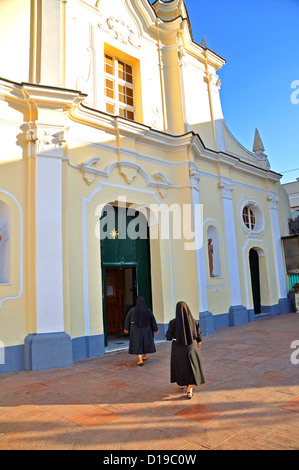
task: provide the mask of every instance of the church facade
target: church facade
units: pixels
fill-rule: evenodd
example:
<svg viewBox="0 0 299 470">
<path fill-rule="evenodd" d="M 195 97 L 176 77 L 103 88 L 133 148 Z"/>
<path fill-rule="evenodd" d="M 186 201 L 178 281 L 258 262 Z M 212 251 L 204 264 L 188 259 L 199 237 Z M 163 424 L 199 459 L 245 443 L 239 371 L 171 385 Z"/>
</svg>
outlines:
<svg viewBox="0 0 299 470">
<path fill-rule="evenodd" d="M 255 135 L 252 151 L 244 148 L 231 133 L 222 114 L 218 72 L 225 63 L 224 59 L 208 48 L 204 38 L 201 44 L 194 42 L 188 13 L 183 1 L 109 0 L 12 0 L 1 3 L 1 30 L 0 129 L 1 135 L 0 182 L 0 373 L 15 370 L 35 370 L 69 366 L 76 360 L 104 354 L 111 335 L 122 335 L 124 316 L 138 295 L 143 295 L 154 312 L 162 339 L 179 300 L 186 300 L 205 335 L 212 334 L 215 329 L 254 321 L 257 315 L 291 312 L 281 237 L 288 234 L 289 201 L 280 183 L 281 175 L 272 171 L 258 131 Z"/>
</svg>

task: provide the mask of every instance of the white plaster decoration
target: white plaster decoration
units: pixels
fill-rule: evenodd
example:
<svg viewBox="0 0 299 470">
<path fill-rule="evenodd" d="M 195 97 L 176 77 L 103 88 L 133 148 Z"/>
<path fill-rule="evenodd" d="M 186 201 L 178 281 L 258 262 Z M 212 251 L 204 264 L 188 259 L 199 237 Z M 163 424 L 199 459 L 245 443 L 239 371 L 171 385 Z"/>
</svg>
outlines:
<svg viewBox="0 0 299 470">
<path fill-rule="evenodd" d="M 155 176 L 157 180 L 158 178 L 160 181 L 160 183 L 162 183 L 166 185 L 168 187 L 172 185 L 172 184 L 169 180 L 163 173 L 159 172 L 154 175 Z"/>
<path fill-rule="evenodd" d="M 31 121 L 23 123 L 20 127 L 20 128 L 25 134 L 25 138 L 28 144 L 28 156 L 33 158 L 36 154 L 36 142 L 38 142 L 37 130 L 35 122 Z"/>
<path fill-rule="evenodd" d="M 81 91 L 87 95 L 84 101 L 86 104 L 92 107 L 95 107 L 95 69 L 96 71 L 95 62 L 94 35 L 93 25 L 89 23 L 89 45 L 82 49 L 81 55 L 78 59 L 80 66 L 80 73 L 77 77 L 76 82 L 76 89 Z"/>
<path fill-rule="evenodd" d="M 225 242 L 227 255 L 230 291 L 231 297 L 231 306 L 242 305 L 241 296 L 240 280 L 238 262 L 238 254 L 236 236 L 234 214 L 232 196 L 233 186 L 231 181 L 227 178 L 221 178 L 219 185 L 223 209 L 223 217 L 225 232 Z"/>
<path fill-rule="evenodd" d="M 273 192 L 269 192 L 267 200 L 268 200 L 269 205 L 270 209 L 277 210 L 277 204 L 279 200 L 279 199 L 275 193 Z"/>
<path fill-rule="evenodd" d="M 253 236 L 260 234 L 264 231 L 265 227 L 265 218 L 262 210 L 260 206 L 256 200 L 251 199 L 247 196 L 243 196 L 243 197 L 239 203 L 238 216 L 239 223 L 241 227 L 244 232 L 248 237 Z M 254 229 L 250 229 L 244 224 L 243 217 L 243 210 L 246 206 L 252 211 L 255 217 L 255 225 Z"/>
<path fill-rule="evenodd" d="M 278 214 L 277 207 L 278 198 L 275 192 L 269 191 L 268 197 L 268 201 L 270 213 L 272 230 L 273 245 L 274 251 L 274 260 L 276 272 L 277 284 L 278 289 L 279 299 L 283 299 L 287 298 L 287 287 L 286 283 L 284 262 L 283 258 L 282 245 L 280 230 Z"/>
<path fill-rule="evenodd" d="M 243 268 L 244 274 L 245 283 L 246 303 L 246 308 L 250 310 L 249 290 L 251 287 L 251 283 L 249 286 L 249 282 L 247 274 L 247 267 L 249 262 L 248 260 L 248 256 L 250 255 L 246 255 L 247 251 L 247 247 L 249 243 L 253 243 L 259 245 L 262 243 L 262 239 L 258 238 L 250 238 L 252 239 L 247 239 L 247 240 L 242 249 Z M 260 252 L 259 255 L 260 257 Z"/>
<path fill-rule="evenodd" d="M 198 185 L 201 178 L 201 175 L 198 169 L 194 163 L 192 162 L 193 163 L 189 163 L 189 170 L 190 184 L 191 188 L 197 190 L 198 192 Z"/>
<path fill-rule="evenodd" d="M 160 130 L 162 127 L 162 113 L 161 108 L 157 105 L 152 104 L 152 110 L 153 118 L 151 126 L 152 127 L 155 129 Z"/>
<path fill-rule="evenodd" d="M 170 181 L 167 178 L 163 173 L 159 172 L 154 175 L 158 184 L 158 192 L 159 194 L 162 198 L 163 199 L 165 198 L 168 192 L 168 189 L 171 185 Z"/>
<path fill-rule="evenodd" d="M 219 185 L 220 193 L 222 199 L 227 199 L 232 200 L 232 195 L 233 187 L 232 180 L 229 179 L 224 177 L 221 177 Z"/>
<path fill-rule="evenodd" d="M 122 18 L 118 17 L 110 16 L 98 23 L 98 25 L 101 29 L 110 34 L 113 38 L 118 40 L 122 43 L 127 45 L 129 44 L 139 49 L 141 46 L 140 42 L 135 33 L 132 26 L 124 22 Z"/>
<path fill-rule="evenodd" d="M 270 163 L 268 159 L 269 158 L 265 158 L 265 166 L 268 172 L 269 170 L 270 172 L 271 167 Z"/>
<path fill-rule="evenodd" d="M 37 143 L 36 154 L 39 155 L 61 158 L 63 157 L 63 145 L 66 141 L 66 136 L 68 129 L 61 126 L 54 126 L 37 123 L 35 136 L 34 138 Z"/>
<path fill-rule="evenodd" d="M 267 156 L 264 152 L 265 149 L 264 148 L 260 135 L 257 129 L 255 131 L 254 143 L 253 148 L 253 152 L 256 157 L 260 160 L 264 160 L 265 166 L 265 167 L 269 172 L 270 168 L 270 163 Z"/>
<path fill-rule="evenodd" d="M 224 128 L 228 134 L 229 136 L 238 147 L 245 152 L 247 156 L 249 161 L 254 164 L 255 164 L 257 160 L 264 163 L 265 167 L 265 168 L 268 172 L 270 169 L 270 165 L 266 154 L 254 153 L 245 148 L 235 137 L 230 131 L 224 119 L 223 119 L 222 123 Z M 240 159 L 240 156 L 232 153 L 230 154 Z M 246 158 L 244 155 L 244 159 L 246 162 Z"/>
<path fill-rule="evenodd" d="M 167 191 L 172 184 L 168 179 L 163 173 L 159 172 L 154 175 L 156 181 L 153 181 L 148 173 L 139 165 L 133 162 L 129 161 L 121 160 L 121 168 L 128 168 L 136 171 L 136 173 L 142 176 L 145 182 L 146 186 L 155 188 L 156 189 L 162 189 Z M 116 161 L 111 163 L 107 168 L 107 170 L 100 170 L 94 166 L 100 161 L 100 157 L 94 157 L 86 162 L 82 162 L 81 167 L 84 171 L 85 175 L 89 174 L 98 177 L 102 178 L 109 179 L 111 173 L 113 169 L 118 168 L 120 162 Z M 80 167 L 70 164 L 70 166 L 75 167 L 79 169 Z M 131 180 L 128 182 L 131 183 Z"/>
</svg>

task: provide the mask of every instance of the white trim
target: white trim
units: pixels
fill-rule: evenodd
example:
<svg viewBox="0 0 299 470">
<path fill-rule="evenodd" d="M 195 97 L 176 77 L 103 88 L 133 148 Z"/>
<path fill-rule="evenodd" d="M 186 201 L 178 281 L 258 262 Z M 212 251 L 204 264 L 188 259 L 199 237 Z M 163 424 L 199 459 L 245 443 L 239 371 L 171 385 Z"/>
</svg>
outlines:
<svg viewBox="0 0 299 470">
<path fill-rule="evenodd" d="M 249 292 L 249 287 L 247 273 L 247 264 L 245 254 L 245 250 L 246 250 L 249 243 L 257 242 L 258 243 L 262 243 L 262 240 L 259 238 L 252 238 L 248 239 L 242 248 L 243 265 L 244 271 L 245 288 L 246 296 L 247 309 L 250 309 Z M 263 252 L 264 252 L 263 248 L 257 247 L 263 250 Z"/>
<path fill-rule="evenodd" d="M 239 269 L 238 250 L 237 245 L 235 223 L 233 203 L 231 194 L 227 194 L 232 192 L 233 188 L 231 185 L 223 189 L 224 194 L 221 197 L 222 201 L 224 226 L 226 251 L 227 253 L 229 282 L 231 301 L 231 306 L 240 305 L 242 304 Z"/>
<path fill-rule="evenodd" d="M 147 138 L 146 144 L 151 148 L 156 149 L 157 144 L 168 146 L 164 150 L 168 152 L 170 147 L 172 153 L 182 152 L 187 147 L 190 145 L 194 147 L 198 154 L 200 159 L 204 157 L 211 161 L 211 165 L 216 162 L 217 157 L 213 151 L 202 147 L 195 137 L 188 133 L 178 137 L 169 136 L 166 144 L 166 139 L 162 140 L 160 134 L 153 143 L 151 138 Z M 175 162 L 165 160 L 121 147 L 120 150 L 122 155 L 129 157 L 147 161 L 163 166 L 175 168 L 177 167 L 184 166 L 190 162 L 188 160 Z M 250 169 L 242 169 L 237 167 L 236 170 L 245 173 L 250 173 L 250 175 L 259 176 L 258 172 L 265 173 L 266 170 L 242 160 L 240 156 L 227 154 L 222 152 L 218 152 L 220 160 L 221 162 L 224 158 L 232 160 L 228 165 L 236 167 L 237 163 L 243 163 L 246 165 L 250 165 Z M 86 146 L 114 153 L 117 153 L 117 149 L 105 143 L 93 142 L 75 138 L 75 141 Z M 202 172 L 208 176 L 215 177 L 218 176 L 211 173 L 204 171 Z M 239 182 L 242 185 L 255 188 L 256 187 Z M 142 140 L 141 137 L 135 137 L 136 140 Z M 266 178 L 266 175 L 262 174 L 262 178 Z M 145 140 L 147 134 L 143 135 Z M 195 157 L 195 161 L 197 161 L 197 157 Z M 265 191 L 262 187 L 261 191 Z M 278 179 L 280 179 L 280 174 Z"/>
<path fill-rule="evenodd" d="M 84 227 L 87 227 L 87 210 L 86 203 L 88 202 L 88 198 L 82 197 L 82 223 L 83 229 L 82 233 L 83 249 L 83 281 L 84 303 L 84 308 L 85 330 L 85 336 L 89 336 L 90 334 L 89 308 L 89 303 L 88 282 L 89 284 L 88 277 L 88 251 L 87 234 L 87 230 L 84 230 Z"/>
<path fill-rule="evenodd" d="M 147 172 L 139 165 L 130 161 L 122 160 L 121 164 L 123 167 L 134 168 L 136 169 L 137 173 L 141 174 L 148 186 L 158 188 L 158 187 L 168 189 L 182 189 L 191 188 L 187 185 L 183 186 L 177 186 L 170 182 L 163 173 L 156 173 L 160 176 L 163 175 L 165 181 L 160 183 L 160 185 L 152 180 Z M 63 159 L 64 161 L 68 161 L 69 166 L 82 171 L 82 167 L 86 173 L 92 174 L 96 176 L 106 178 L 108 179 L 113 168 L 118 167 L 118 162 L 115 161 L 108 165 L 107 170 L 101 170 L 91 167 L 101 159 L 98 157 L 94 157 L 83 163 L 81 167 L 70 163 L 69 159 Z M 121 149 L 122 154 L 126 154 L 128 156 L 133 156 L 140 160 L 146 161 L 170 168 L 181 168 L 186 166 L 190 166 L 190 161 L 186 160 L 179 162 L 168 162 L 151 156 L 143 155 L 137 152 L 130 152 L 125 149 Z M 268 190 L 233 179 L 229 179 L 230 183 L 234 185 L 259 192 L 263 194 L 268 194 Z M 198 169 L 201 175 L 211 178 L 218 181 L 219 180 L 219 176 L 201 169 Z M 116 149 L 111 150 L 110 146 L 106 146 L 106 150 L 112 151 L 116 153 Z"/>
<path fill-rule="evenodd" d="M 207 284 L 206 267 L 206 262 L 205 247 L 203 242 L 201 245 L 198 242 L 198 238 L 199 236 L 196 229 L 196 220 L 195 207 L 200 204 L 199 196 L 199 192 L 195 189 L 194 184 L 191 188 L 191 197 L 193 213 L 193 218 L 195 226 L 195 244 L 200 247 L 195 251 L 196 274 L 197 294 L 198 305 L 199 307 L 199 312 L 202 313 L 208 310 L 207 289 L 206 291 Z M 203 226 L 199 228 L 203 231 Z M 190 179 L 193 177 L 190 173 Z"/>
<path fill-rule="evenodd" d="M 240 200 L 238 204 L 238 217 L 239 223 L 242 229 L 247 236 L 255 236 L 260 234 L 264 231 L 265 227 L 265 217 L 263 212 L 260 206 L 256 200 L 251 198 L 244 195 Z M 243 209 L 247 206 L 252 209 L 255 217 L 256 225 L 253 230 L 247 228 L 243 220 Z"/>
<path fill-rule="evenodd" d="M 146 125 L 120 118 L 118 119 L 119 129 L 125 137 L 144 143 L 153 148 L 157 148 L 157 146 L 162 150 L 175 152 L 187 150 L 185 149 L 191 145 L 191 150 L 196 154 L 195 158 L 205 159 L 213 163 L 223 163 L 224 167 L 230 168 L 233 167 L 236 171 L 256 177 L 259 177 L 263 180 L 268 179 L 276 182 L 281 179 L 281 175 L 248 162 L 240 156 L 212 150 L 204 147 L 199 135 L 192 132 L 178 136 L 174 136 L 157 131 Z M 89 125 L 108 132 L 115 133 L 115 117 L 97 111 L 80 104 L 70 110 L 70 119 L 81 124 Z"/>
<path fill-rule="evenodd" d="M 108 165 L 107 170 L 102 170 L 92 167 L 101 159 L 98 157 L 94 157 L 86 162 L 82 163 L 82 167 L 72 164 L 68 161 L 70 167 L 82 170 L 86 173 L 91 174 L 98 177 L 109 179 L 112 170 L 119 167 L 132 169 L 142 176 L 145 182 L 146 186 L 153 187 L 157 189 L 161 188 L 164 189 L 168 189 L 172 184 L 164 174 L 160 172 L 155 173 L 156 178 L 163 181 L 156 182 L 152 181 L 150 175 L 139 165 L 135 163 L 130 161 L 122 160 L 120 164 L 117 160 L 113 162 Z M 132 178 L 129 183 L 130 184 L 133 178 Z"/>
<path fill-rule="evenodd" d="M 62 214 L 62 160 L 59 158 L 54 159 L 43 155 L 36 158 L 36 223 L 35 227 L 36 239 L 36 315 L 37 333 L 64 332 L 64 306 L 63 283 L 63 271 Z"/>
<path fill-rule="evenodd" d="M 19 202 L 15 197 L 15 196 L 8 192 L 4 190 L 0 189 L 0 193 L 3 193 L 12 198 L 17 205 L 20 213 L 20 286 L 18 294 L 15 296 L 10 296 L 4 297 L 0 299 L 0 309 L 3 301 L 8 300 L 14 300 L 20 298 L 23 292 L 23 215 L 22 208 Z M 6 283 L 1 285 L 10 285 L 12 284 Z M 13 249 L 12 246 L 11 249 Z"/>
<path fill-rule="evenodd" d="M 285 274 L 285 270 L 282 250 L 281 243 L 281 238 L 277 207 L 277 199 L 274 192 L 269 192 L 268 200 L 272 231 L 272 235 L 274 254 L 274 262 L 276 274 L 278 293 L 278 298 L 282 299 L 287 297 L 287 290 Z"/>
</svg>

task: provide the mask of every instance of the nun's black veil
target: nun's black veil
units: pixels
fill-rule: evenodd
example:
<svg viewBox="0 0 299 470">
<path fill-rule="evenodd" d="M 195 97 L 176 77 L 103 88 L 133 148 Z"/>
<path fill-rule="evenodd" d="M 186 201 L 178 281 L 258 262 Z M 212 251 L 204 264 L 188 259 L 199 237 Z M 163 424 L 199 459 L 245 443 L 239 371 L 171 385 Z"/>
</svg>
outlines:
<svg viewBox="0 0 299 470">
<path fill-rule="evenodd" d="M 176 340 L 179 344 L 186 345 L 190 345 L 197 336 L 196 331 L 195 322 L 188 306 L 185 301 L 179 301 L 176 306 Z"/>
<path fill-rule="evenodd" d="M 135 309 L 134 314 L 134 319 L 135 323 L 138 327 L 142 327 L 147 326 L 150 324 L 150 318 L 149 311 L 144 298 L 140 296 L 138 297 L 137 297 Z"/>
</svg>

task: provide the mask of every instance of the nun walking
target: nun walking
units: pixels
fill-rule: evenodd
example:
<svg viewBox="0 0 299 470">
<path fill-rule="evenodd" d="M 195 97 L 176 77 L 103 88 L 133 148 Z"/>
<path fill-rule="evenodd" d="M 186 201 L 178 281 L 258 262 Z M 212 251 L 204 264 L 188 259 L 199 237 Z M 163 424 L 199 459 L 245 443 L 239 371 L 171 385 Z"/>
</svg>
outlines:
<svg viewBox="0 0 299 470">
<path fill-rule="evenodd" d="M 136 301 L 136 306 L 130 309 L 125 319 L 124 328 L 124 332 L 130 334 L 129 345 L 129 354 L 133 354 L 138 356 L 137 366 L 142 366 L 147 359 L 147 354 L 156 352 L 153 335 L 154 331 L 157 335 L 159 332 L 155 318 L 151 310 L 147 306 L 144 297 L 138 297 Z"/>
<path fill-rule="evenodd" d="M 172 341 L 171 356 L 171 383 L 175 382 L 182 387 L 187 386 L 187 396 L 190 400 L 193 395 L 193 388 L 206 382 L 202 368 L 200 353 L 202 339 L 200 329 L 198 323 L 194 320 L 190 310 L 186 302 L 181 301 L 176 304 L 176 317 L 169 322 L 168 330 L 166 333 L 166 340 Z"/>
</svg>

